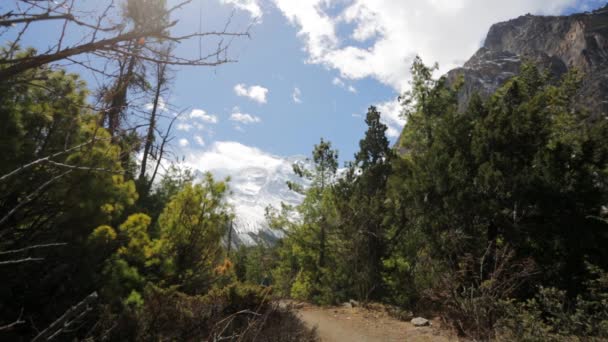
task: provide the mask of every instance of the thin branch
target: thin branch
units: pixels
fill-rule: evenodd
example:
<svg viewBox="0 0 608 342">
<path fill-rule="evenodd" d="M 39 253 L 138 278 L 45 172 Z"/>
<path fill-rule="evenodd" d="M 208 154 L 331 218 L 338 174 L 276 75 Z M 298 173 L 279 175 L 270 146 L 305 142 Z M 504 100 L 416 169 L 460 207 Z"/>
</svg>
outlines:
<svg viewBox="0 0 608 342">
<path fill-rule="evenodd" d="M 0 225 L 4 224 L 13 214 L 23 206 L 33 200 L 34 196 L 57 180 L 66 175 L 72 172 L 72 169 L 65 172 L 52 178 L 43 184 L 27 196 L 24 200 L 20 202 L 1 219 L 0 220 Z"/>
<path fill-rule="evenodd" d="M 29 262 L 35 262 L 44 260 L 44 258 L 39 258 L 27 257 L 29 258 L 18 259 L 14 260 L 0 261 L 0 266 L 5 265 L 13 264 L 17 264 Z"/>
<path fill-rule="evenodd" d="M 44 244 L 29 246 L 24 248 L 12 250 L 5 251 L 1 251 L 0 254 L 1 255 L 11 254 L 24 252 L 27 251 L 34 249 L 44 248 L 60 246 L 64 246 L 68 244 L 66 243 L 47 243 L 49 244 Z"/>
<path fill-rule="evenodd" d="M 90 310 L 89 305 L 96 301 L 98 297 L 97 292 L 93 292 L 78 303 L 67 310 L 62 316 L 52 323 L 45 329 L 32 339 L 32 342 L 44 340 L 49 340 L 57 336 L 67 328 L 74 322 Z"/>
<path fill-rule="evenodd" d="M 14 327 L 21 324 L 24 324 L 25 322 L 26 321 L 22 320 L 23 313 L 23 309 L 22 307 L 19 317 L 15 321 L 9 324 L 2 326 L 0 326 L 0 331 L 12 329 Z"/>
<path fill-rule="evenodd" d="M 99 138 L 95 138 L 87 142 L 80 144 L 70 148 L 53 154 L 46 157 L 41 158 L 24 165 L 0 177 L 0 182 L 20 172 L 37 164 L 50 160 L 50 159 L 72 151 L 89 144 L 93 143 L 98 140 L 104 140 Z"/>
<path fill-rule="evenodd" d="M 123 173 L 126 171 L 108 170 L 110 169 L 98 168 L 81 166 L 71 165 L 53 161 L 51 160 L 47 160 L 45 161 L 53 165 L 57 166 L 74 170 L 95 171 L 112 173 L 117 174 Z"/>
<path fill-rule="evenodd" d="M 186 110 L 184 110 L 177 114 L 171 121 L 167 129 L 166 134 L 162 138 L 162 142 L 159 149 L 159 156 L 153 173 L 148 185 L 147 191 L 150 190 L 157 175 L 159 168 L 161 165 L 165 151 L 166 144 L 170 142 L 170 135 L 172 127 L 175 122 Z"/>
<path fill-rule="evenodd" d="M 57 15 L 51 15 L 48 13 L 44 13 L 46 14 L 36 15 L 29 17 L 20 18 L 16 19 L 0 20 L 0 26 L 12 26 L 17 24 L 26 23 L 30 23 L 35 21 L 46 20 L 62 20 L 66 19 L 70 20 L 74 19 L 73 15 L 69 14 Z"/>
</svg>

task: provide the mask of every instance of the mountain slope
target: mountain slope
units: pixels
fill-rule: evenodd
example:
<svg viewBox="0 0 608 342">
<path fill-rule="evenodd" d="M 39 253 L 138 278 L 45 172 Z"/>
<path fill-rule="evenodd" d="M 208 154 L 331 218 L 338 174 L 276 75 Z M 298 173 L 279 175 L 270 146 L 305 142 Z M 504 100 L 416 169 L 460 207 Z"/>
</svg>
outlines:
<svg viewBox="0 0 608 342">
<path fill-rule="evenodd" d="M 280 209 L 281 203 L 296 205 L 301 202 L 302 196 L 288 189 L 286 182 L 291 181 L 296 182 L 300 181 L 293 171 L 291 165 L 304 159 L 303 157 L 289 157 L 273 169 L 254 167 L 247 168 L 232 176 L 230 186 L 232 192 L 229 197 L 229 202 L 233 205 L 236 216 L 234 223 L 234 228 L 243 244 L 252 244 L 257 240 L 268 241 L 280 237 L 279 233 L 270 229 L 265 217 L 265 208 L 270 205 Z"/>
<path fill-rule="evenodd" d="M 491 27 L 482 47 L 461 67 L 448 72 L 448 79 L 451 83 L 461 74 L 464 78 L 465 83 L 460 95 L 461 106 L 465 106 L 472 94 L 477 91 L 483 96 L 489 95 L 518 72 L 523 61 L 528 60 L 536 62 L 541 68 L 550 70 L 553 77 L 558 77 L 572 67 L 584 73 L 583 81 L 579 94 L 579 103 L 599 115 L 608 111 L 608 6 L 595 11 L 567 16 L 539 16 L 527 15 L 511 20 L 496 24 Z"/>
<path fill-rule="evenodd" d="M 269 228 L 265 216 L 265 210 L 267 206 L 280 207 L 281 202 L 291 205 L 296 205 L 301 202 L 302 196 L 288 189 L 286 182 L 291 181 L 297 183 L 303 181 L 293 173 L 293 163 L 307 163 L 306 157 L 297 155 L 289 157 L 277 156 L 254 147 L 245 145 L 234 141 L 216 141 L 204 151 L 192 151 L 185 159 L 183 166 L 193 170 L 195 178 L 202 179 L 204 172 L 210 172 L 217 180 L 230 178 L 227 200 L 234 210 L 235 218 L 232 225 L 236 234 L 231 235 L 232 241 L 236 244 L 252 244 L 260 242 L 272 242 L 280 237 L 280 233 Z"/>
</svg>

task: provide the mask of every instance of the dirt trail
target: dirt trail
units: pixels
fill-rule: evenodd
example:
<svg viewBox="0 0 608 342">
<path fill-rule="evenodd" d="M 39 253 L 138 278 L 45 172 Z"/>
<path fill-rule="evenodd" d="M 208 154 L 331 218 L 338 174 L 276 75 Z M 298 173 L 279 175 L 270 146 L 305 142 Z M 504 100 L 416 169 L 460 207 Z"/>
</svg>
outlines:
<svg viewBox="0 0 608 342">
<path fill-rule="evenodd" d="M 356 342 L 397 341 L 428 342 L 433 341 L 446 342 L 459 340 L 451 336 L 447 331 L 439 329 L 439 322 L 434 321 L 431 327 L 414 327 L 411 323 L 400 321 L 389 316 L 384 312 L 357 307 L 353 308 L 333 307 L 320 307 L 309 305 L 304 305 L 297 310 L 303 322 L 310 327 L 316 327 L 322 342 Z"/>
</svg>

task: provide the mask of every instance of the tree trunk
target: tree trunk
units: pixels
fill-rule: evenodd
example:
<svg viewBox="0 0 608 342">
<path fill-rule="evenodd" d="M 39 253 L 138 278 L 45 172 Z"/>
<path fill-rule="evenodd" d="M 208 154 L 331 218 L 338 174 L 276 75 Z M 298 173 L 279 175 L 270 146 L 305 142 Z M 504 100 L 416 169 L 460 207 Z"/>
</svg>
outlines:
<svg viewBox="0 0 608 342">
<path fill-rule="evenodd" d="M 141 169 L 139 177 L 139 181 L 141 182 L 145 180 L 145 176 L 147 165 L 148 157 L 150 153 L 151 148 L 154 141 L 154 132 L 156 125 L 156 117 L 161 91 L 165 81 L 165 75 L 164 75 L 166 66 L 162 64 L 158 64 L 158 72 L 157 83 L 149 124 L 145 142 L 142 160 Z"/>
</svg>

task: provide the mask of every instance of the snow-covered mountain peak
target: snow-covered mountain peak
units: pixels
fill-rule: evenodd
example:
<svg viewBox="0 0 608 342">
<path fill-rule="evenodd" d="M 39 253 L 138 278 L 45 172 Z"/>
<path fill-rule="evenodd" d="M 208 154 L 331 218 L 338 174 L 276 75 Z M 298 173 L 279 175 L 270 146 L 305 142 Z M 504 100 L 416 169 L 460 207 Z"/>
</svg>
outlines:
<svg viewBox="0 0 608 342">
<path fill-rule="evenodd" d="M 210 149 L 204 152 L 187 156 L 187 166 L 193 169 L 198 178 L 205 172 L 211 172 L 217 180 L 230 176 L 228 201 L 233 206 L 236 217 L 234 227 L 241 241 L 245 243 L 254 243 L 250 233 L 257 234 L 261 232 L 278 237 L 279 233 L 269 229 L 265 214 L 266 207 L 271 205 L 277 208 L 283 203 L 297 206 L 304 197 L 292 191 L 286 185 L 286 181 L 299 182 L 303 181 L 293 172 L 292 164 L 297 163 L 307 163 L 306 158 L 302 156 L 281 157 L 269 154 L 257 149 L 234 142 L 216 142 Z"/>
</svg>

